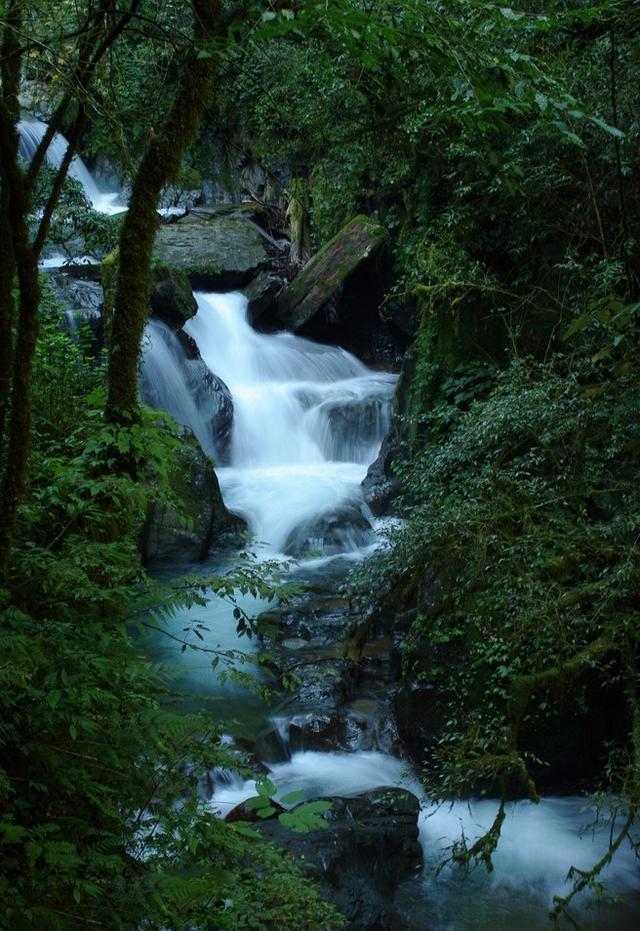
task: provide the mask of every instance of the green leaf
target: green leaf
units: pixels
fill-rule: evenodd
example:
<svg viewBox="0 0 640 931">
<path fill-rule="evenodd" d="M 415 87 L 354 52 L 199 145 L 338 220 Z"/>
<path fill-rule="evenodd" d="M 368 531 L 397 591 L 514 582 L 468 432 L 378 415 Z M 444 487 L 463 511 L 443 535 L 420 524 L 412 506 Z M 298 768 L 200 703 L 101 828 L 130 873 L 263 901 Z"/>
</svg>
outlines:
<svg viewBox="0 0 640 931">
<path fill-rule="evenodd" d="M 565 330 L 562 335 L 562 340 L 567 340 L 576 334 L 582 331 L 591 323 L 593 318 L 591 313 L 587 312 L 582 314 L 573 321 Z"/>
<path fill-rule="evenodd" d="M 508 7 L 501 7 L 500 12 L 504 18 L 512 21 L 516 21 L 522 19 L 525 14 L 521 12 L 514 10 Z"/>
<path fill-rule="evenodd" d="M 304 799 L 305 794 L 303 790 L 298 790 L 288 793 L 280 798 L 280 802 L 285 805 L 292 805 L 296 804 Z"/>
<path fill-rule="evenodd" d="M 270 805 L 270 799 L 266 796 L 260 795 L 247 799 L 244 804 L 249 808 L 258 810 L 267 806 Z"/>
<path fill-rule="evenodd" d="M 611 136 L 618 138 L 625 138 L 625 133 L 616 127 L 609 124 L 598 116 L 592 116 L 588 119 L 595 125 Z"/>
<path fill-rule="evenodd" d="M 266 777 L 261 777 L 256 780 L 256 789 L 260 796 L 266 796 L 268 797 L 274 795 L 277 791 L 277 786 L 270 780 Z"/>
</svg>

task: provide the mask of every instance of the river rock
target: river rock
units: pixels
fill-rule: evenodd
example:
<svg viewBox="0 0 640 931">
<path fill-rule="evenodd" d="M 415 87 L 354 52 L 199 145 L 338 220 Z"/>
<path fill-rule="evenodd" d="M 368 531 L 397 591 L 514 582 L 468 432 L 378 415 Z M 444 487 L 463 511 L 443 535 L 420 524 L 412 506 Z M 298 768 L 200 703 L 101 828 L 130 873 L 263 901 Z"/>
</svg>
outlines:
<svg viewBox="0 0 640 931">
<path fill-rule="evenodd" d="M 232 396 L 230 390 L 223 380 L 210 371 L 202 359 L 197 359 L 186 362 L 187 382 L 199 412 L 203 419 L 208 423 L 215 452 L 215 460 L 218 465 L 227 464 L 229 460 L 234 411 Z"/>
<path fill-rule="evenodd" d="M 325 556 L 367 545 L 371 542 L 371 525 L 357 504 L 345 504 L 340 508 L 301 524 L 291 533 L 286 543 L 284 550 L 287 555 L 298 557 L 314 552 L 320 552 Z"/>
<path fill-rule="evenodd" d="M 394 899 L 397 888 L 403 882 L 416 876 L 422 870 L 422 852 L 418 839 L 419 801 L 405 789 L 381 788 L 355 798 L 333 798 L 331 810 L 325 815 L 329 828 L 301 835 L 291 833 L 274 820 L 258 826 L 261 833 L 271 839 L 319 883 L 327 896 L 346 917 L 350 931 L 405 931 L 408 927 L 395 908 Z"/>
<path fill-rule="evenodd" d="M 164 322 L 173 330 L 177 330 L 197 312 L 197 303 L 193 293 L 189 279 L 184 270 L 172 266 L 164 262 L 157 262 L 152 269 L 152 285 L 150 295 L 150 302 L 152 314 Z"/>
<path fill-rule="evenodd" d="M 260 271 L 243 291 L 248 300 L 248 313 L 252 325 L 273 306 L 275 299 L 283 287 L 283 280 L 274 274 Z"/>
<path fill-rule="evenodd" d="M 254 226 L 244 219 L 212 217 L 206 220 L 186 218 L 175 223 L 162 225 L 158 231 L 154 248 L 155 255 L 163 262 L 170 265 L 186 274 L 194 287 L 223 291 L 243 288 L 257 273 L 260 266 L 267 258 L 262 238 Z"/>
<path fill-rule="evenodd" d="M 373 255 L 378 251 L 386 239 L 386 231 L 379 223 L 363 215 L 354 218 L 309 261 L 279 299 L 277 307 L 277 319 L 284 327 L 297 331 L 310 321 L 319 311 L 326 309 L 335 301 L 347 279 Z"/>
<path fill-rule="evenodd" d="M 386 434 L 389 426 L 388 397 L 381 395 L 376 397 L 353 398 L 337 401 L 326 401 L 319 407 L 317 415 L 327 427 L 321 431 L 320 439 L 325 457 L 331 461 L 359 462 L 366 461 L 367 452 Z"/>
<path fill-rule="evenodd" d="M 181 506 L 182 512 L 162 501 L 152 502 L 139 537 L 139 545 L 145 565 L 165 563 L 180 565 L 204 559 L 212 545 L 228 541 L 231 546 L 241 527 L 241 521 L 227 510 L 223 502 L 217 478 L 209 460 L 189 428 L 181 428 L 179 433 L 181 444 L 175 455 L 175 460 L 170 475 L 171 490 Z M 188 523 L 186 527 L 184 517 Z"/>
</svg>

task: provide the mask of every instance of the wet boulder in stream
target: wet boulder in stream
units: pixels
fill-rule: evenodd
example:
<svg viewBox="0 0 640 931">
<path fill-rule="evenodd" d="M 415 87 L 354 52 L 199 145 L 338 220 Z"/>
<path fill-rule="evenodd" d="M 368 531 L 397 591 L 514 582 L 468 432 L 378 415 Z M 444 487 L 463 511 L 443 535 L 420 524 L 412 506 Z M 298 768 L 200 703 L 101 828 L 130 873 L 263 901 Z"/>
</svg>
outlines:
<svg viewBox="0 0 640 931">
<path fill-rule="evenodd" d="M 285 546 L 285 554 L 297 557 L 319 552 L 326 556 L 346 551 L 352 551 L 369 544 L 372 539 L 372 529 L 369 521 L 358 504 L 345 504 L 341 507 L 298 525 L 290 534 Z"/>
<path fill-rule="evenodd" d="M 197 304 L 188 278 L 184 271 L 174 267 L 164 262 L 157 262 L 152 269 L 152 285 L 150 295 L 150 302 L 152 314 L 174 330 L 178 329 L 197 312 Z"/>
<path fill-rule="evenodd" d="M 301 865 L 306 873 L 320 883 L 327 896 L 347 918 L 349 929 L 375 931 L 403 931 L 408 928 L 395 908 L 394 899 L 398 886 L 407 880 L 416 877 L 422 869 L 422 850 L 418 841 L 418 817 L 420 805 L 417 798 L 406 790 L 394 788 L 380 788 L 353 798 L 331 798 L 332 806 L 325 816 L 329 828 L 302 835 L 293 834 L 274 820 L 259 825 L 260 832 L 286 851 L 290 857 Z"/>
<path fill-rule="evenodd" d="M 243 217 L 213 217 L 206 219 L 188 216 L 178 222 L 162 225 L 158 231 L 153 251 L 160 261 L 173 267 L 187 276 L 194 287 L 207 290 L 226 291 L 244 287 L 255 276 L 267 257 L 262 238 L 255 226 Z"/>
<path fill-rule="evenodd" d="M 221 544 L 226 539 L 230 545 L 237 544 L 242 522 L 227 510 L 223 502 L 217 478 L 211 464 L 194 436 L 188 428 L 184 427 L 179 430 L 180 445 L 176 452 L 169 478 L 172 493 L 177 506 L 160 499 L 151 503 L 139 535 L 139 548 L 145 564 L 165 564 L 180 565 L 204 559 L 213 543 Z"/>
</svg>

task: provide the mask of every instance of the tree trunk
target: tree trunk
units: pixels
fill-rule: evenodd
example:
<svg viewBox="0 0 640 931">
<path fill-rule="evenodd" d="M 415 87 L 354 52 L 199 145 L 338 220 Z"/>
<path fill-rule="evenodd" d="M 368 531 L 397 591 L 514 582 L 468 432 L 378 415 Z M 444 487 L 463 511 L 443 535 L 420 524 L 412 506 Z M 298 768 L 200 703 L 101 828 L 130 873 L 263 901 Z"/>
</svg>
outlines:
<svg viewBox="0 0 640 931">
<path fill-rule="evenodd" d="M 13 354 L 11 377 L 11 403 L 8 420 L 0 518 L 0 578 L 7 567 L 18 508 L 26 489 L 31 433 L 31 369 L 38 335 L 40 290 L 36 255 L 30 244 L 27 222 L 29 203 L 25 192 L 23 175 L 18 166 L 18 137 L 13 118 L 2 101 L 0 105 L 0 163 L 2 167 L 3 187 L 7 195 L 7 218 L 11 229 L 19 292 L 17 329 Z"/>
<path fill-rule="evenodd" d="M 150 285 L 150 267 L 158 220 L 156 209 L 162 187 L 179 176 L 183 151 L 195 138 L 201 116 L 208 102 L 217 65 L 216 59 L 206 50 L 206 43 L 213 38 L 215 28 L 220 28 L 220 4 L 214 0 L 193 0 L 194 22 L 194 45 L 184 64 L 177 92 L 169 113 L 159 131 L 150 141 L 134 180 L 131 198 L 120 236 L 119 264 L 111 328 L 106 415 L 108 422 L 124 425 L 136 420 L 138 415 L 138 364 L 142 337 L 148 314 Z"/>
</svg>

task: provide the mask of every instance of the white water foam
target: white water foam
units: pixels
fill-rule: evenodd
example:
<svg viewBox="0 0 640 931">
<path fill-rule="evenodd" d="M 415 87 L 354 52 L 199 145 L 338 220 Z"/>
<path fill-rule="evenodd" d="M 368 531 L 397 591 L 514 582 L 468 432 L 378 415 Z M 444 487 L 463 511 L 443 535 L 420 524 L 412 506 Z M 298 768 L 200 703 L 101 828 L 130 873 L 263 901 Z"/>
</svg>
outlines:
<svg viewBox="0 0 640 931">
<path fill-rule="evenodd" d="M 285 552 L 296 529 L 302 527 L 319 551 L 326 546 L 326 527 L 315 525 L 339 511 L 351 510 L 354 521 L 332 541 L 335 549 L 352 553 L 368 543 L 360 529 L 365 520 L 360 486 L 388 428 L 395 376 L 371 371 L 344 349 L 316 344 L 288 333 L 262 334 L 252 330 L 247 318 L 247 299 L 241 294 L 197 294 L 198 312 L 184 327 L 194 339 L 207 366 L 228 385 L 235 405 L 230 467 L 217 470 L 226 506 L 246 519 L 256 540 L 265 544 L 270 555 Z"/>
<path fill-rule="evenodd" d="M 69 175 L 77 180 L 82 186 L 86 196 L 96 211 L 110 215 L 120 213 L 126 210 L 125 206 L 117 203 L 121 192 L 104 192 L 100 190 L 82 159 L 78 156 L 73 156 L 69 170 Z M 18 123 L 18 130 L 20 137 L 20 155 L 27 160 L 32 159 L 48 128 L 47 124 L 39 120 L 23 120 Z M 55 168 L 60 166 L 68 148 L 68 141 L 62 134 L 56 133 L 47 149 L 46 156 L 47 162 Z"/>
<path fill-rule="evenodd" d="M 383 787 L 405 788 L 420 800 L 419 837 L 425 859 L 424 894 L 429 899 L 434 930 L 473 927 L 488 929 L 490 924 L 475 924 L 478 914 L 493 914 L 494 927 L 502 927 L 492 909 L 503 895 L 507 897 L 502 906 L 507 916 L 513 905 L 513 896 L 526 894 L 531 909 L 551 904 L 553 896 L 566 894 L 571 888 L 566 876 L 570 866 L 588 870 L 608 849 L 610 826 L 604 823 L 594 825 L 595 811 L 580 797 L 546 798 L 537 804 L 527 801 L 509 803 L 491 874 L 480 869 L 467 887 L 459 885 L 460 869 L 450 865 L 436 877 L 435 870 L 447 855 L 449 847 L 464 834 L 469 846 L 491 826 L 499 806 L 495 800 L 478 800 L 433 806 L 407 763 L 383 753 L 371 751 L 343 752 L 302 751 L 293 754 L 289 761 L 268 765 L 269 777 L 277 787 L 276 798 L 296 790 L 303 791 L 306 799 L 321 797 L 350 797 Z M 610 891 L 633 896 L 640 891 L 640 876 L 637 859 L 629 845 L 621 848 L 600 877 L 610 885 Z M 217 783 L 210 806 L 223 818 L 237 805 L 256 794 L 255 780 L 243 780 L 238 774 L 225 774 L 226 782 Z M 470 917 L 464 917 L 460 897 L 467 895 Z M 460 924 L 450 917 L 458 913 Z"/>
</svg>

